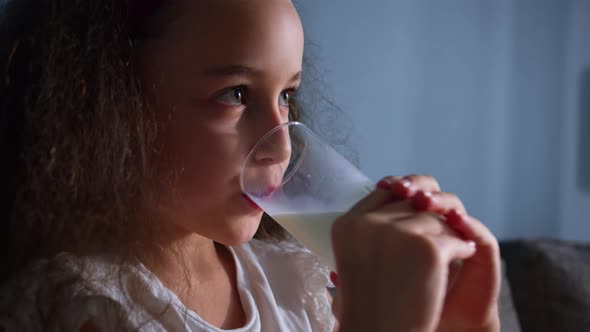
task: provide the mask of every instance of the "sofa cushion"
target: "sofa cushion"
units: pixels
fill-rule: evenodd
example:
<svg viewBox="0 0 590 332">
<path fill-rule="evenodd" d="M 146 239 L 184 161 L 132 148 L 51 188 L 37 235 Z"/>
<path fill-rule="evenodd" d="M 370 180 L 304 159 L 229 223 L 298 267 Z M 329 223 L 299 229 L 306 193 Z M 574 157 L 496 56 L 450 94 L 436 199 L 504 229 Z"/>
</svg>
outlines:
<svg viewBox="0 0 590 332">
<path fill-rule="evenodd" d="M 505 241 L 501 243 L 501 253 L 506 265 L 506 270 L 515 307 L 518 314 L 520 325 L 523 332 L 564 331 L 590 331 L 590 245 L 586 245 L 557 240 L 537 239 L 531 240 Z"/>
</svg>

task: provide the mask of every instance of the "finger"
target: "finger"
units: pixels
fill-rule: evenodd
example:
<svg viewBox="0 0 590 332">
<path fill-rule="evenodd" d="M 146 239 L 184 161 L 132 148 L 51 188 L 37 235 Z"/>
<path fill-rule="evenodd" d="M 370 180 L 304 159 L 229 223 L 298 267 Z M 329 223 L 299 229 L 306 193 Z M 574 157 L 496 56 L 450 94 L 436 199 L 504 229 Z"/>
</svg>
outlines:
<svg viewBox="0 0 590 332">
<path fill-rule="evenodd" d="M 447 225 L 456 231 L 461 233 L 468 239 L 474 241 L 478 246 L 487 247 L 491 247 L 495 249 L 498 245 L 497 240 L 486 226 L 474 217 L 457 212 L 457 211 L 452 210 L 445 215 Z"/>
<path fill-rule="evenodd" d="M 411 198 L 413 206 L 419 211 L 426 211 L 439 213 L 443 215 L 453 210 L 461 214 L 466 215 L 467 213 L 462 202 L 455 194 L 443 192 L 427 192 L 420 190 Z"/>
<path fill-rule="evenodd" d="M 458 235 L 451 227 L 446 224 L 446 220 L 440 215 L 435 213 L 423 212 L 417 213 L 416 212 L 406 217 L 398 218 L 395 222 L 398 226 L 406 230 L 417 234 L 446 235 L 457 237 Z"/>
<path fill-rule="evenodd" d="M 427 175 L 410 175 L 403 178 L 409 181 L 414 192 L 420 190 L 432 192 L 437 192 L 442 191 L 438 182 L 434 177 Z"/>
<path fill-rule="evenodd" d="M 494 317 L 497 307 L 497 300 L 499 295 L 501 280 L 500 256 L 497 241 L 492 234 L 483 223 L 472 217 L 468 216 L 463 216 L 455 226 L 468 236 L 477 245 L 477 252 L 469 259 L 464 261 L 462 269 L 452 290 L 449 292 L 445 301 L 445 308 L 454 308 L 461 307 L 464 315 L 472 318 L 474 325 L 484 325 L 480 322 L 487 322 Z M 474 295 L 466 301 L 465 299 L 465 294 L 469 294 Z"/>
<path fill-rule="evenodd" d="M 404 177 L 394 176 L 387 176 L 377 183 L 377 188 L 385 190 L 390 190 L 394 192 L 396 199 L 405 199 L 411 197 L 419 190 L 431 192 L 436 192 L 440 191 L 440 187 L 437 181 L 432 176 L 422 175 L 409 175 Z"/>
<path fill-rule="evenodd" d="M 406 218 L 416 215 L 417 211 L 409 200 L 404 200 L 400 201 L 396 201 L 385 204 L 374 210 L 373 215 L 379 215 L 381 219 L 390 221 L 395 220 Z"/>
<path fill-rule="evenodd" d="M 355 213 L 359 213 L 370 212 L 390 202 L 394 201 L 394 197 L 393 193 L 389 190 L 384 190 L 379 188 L 369 194 L 354 205 L 350 210 L 350 212 Z M 383 180 L 379 182 L 380 184 Z"/>
<path fill-rule="evenodd" d="M 447 267 L 451 266 L 451 262 L 465 260 L 471 258 L 475 254 L 477 249 L 477 245 L 472 241 L 466 241 L 459 239 L 455 236 L 454 236 L 444 234 L 439 236 L 434 237 L 434 241 L 438 242 L 438 246 L 440 251 L 444 258 L 444 262 Z"/>
<path fill-rule="evenodd" d="M 399 176 L 389 176 L 382 178 L 376 185 L 378 189 L 389 190 L 391 190 L 391 186 L 395 183 L 400 181 L 404 179 L 403 177 Z"/>
<path fill-rule="evenodd" d="M 390 176 L 384 178 L 377 183 L 377 188 L 383 190 L 391 191 L 393 194 L 394 200 L 402 200 L 406 199 L 410 197 L 414 194 L 415 190 L 412 186 L 410 180 L 404 178 L 400 176 Z"/>
<path fill-rule="evenodd" d="M 371 212 L 373 222 L 383 222 L 387 223 L 392 222 L 407 224 L 407 229 L 422 234 L 437 234 L 444 233 L 465 238 L 447 224 L 445 217 L 438 213 L 434 213 L 426 211 L 422 212 L 417 212 L 411 202 L 407 200 L 385 204 Z"/>
</svg>

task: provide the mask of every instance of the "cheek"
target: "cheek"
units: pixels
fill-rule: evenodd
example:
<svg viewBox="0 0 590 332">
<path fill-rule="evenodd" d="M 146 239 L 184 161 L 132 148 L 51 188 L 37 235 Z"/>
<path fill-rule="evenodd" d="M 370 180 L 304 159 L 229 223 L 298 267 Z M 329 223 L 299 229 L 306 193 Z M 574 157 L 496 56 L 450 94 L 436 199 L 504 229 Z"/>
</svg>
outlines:
<svg viewBox="0 0 590 332">
<path fill-rule="evenodd" d="M 241 161 L 240 160 L 239 146 L 232 143 L 232 139 L 220 133 L 209 130 L 203 127 L 199 128 L 185 124 L 177 124 L 169 127 L 166 131 L 162 133 L 160 146 L 162 150 L 158 171 L 158 178 L 167 180 L 181 199 L 198 199 L 202 201 L 217 197 L 216 193 L 226 191 L 230 181 L 238 175 Z"/>
</svg>

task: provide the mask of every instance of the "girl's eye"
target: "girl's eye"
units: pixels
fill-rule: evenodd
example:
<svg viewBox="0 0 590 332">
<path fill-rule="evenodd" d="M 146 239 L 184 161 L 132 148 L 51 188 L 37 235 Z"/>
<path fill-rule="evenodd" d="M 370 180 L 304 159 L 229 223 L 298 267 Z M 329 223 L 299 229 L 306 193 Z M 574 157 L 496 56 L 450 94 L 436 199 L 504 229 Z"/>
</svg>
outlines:
<svg viewBox="0 0 590 332">
<path fill-rule="evenodd" d="M 215 99 L 217 101 L 230 106 L 238 106 L 244 104 L 245 91 L 245 87 L 233 87 L 225 90 L 220 93 Z"/>
<path fill-rule="evenodd" d="M 282 92 L 281 93 L 279 97 L 279 104 L 280 106 L 289 107 L 295 91 L 293 90 L 286 90 Z"/>
</svg>

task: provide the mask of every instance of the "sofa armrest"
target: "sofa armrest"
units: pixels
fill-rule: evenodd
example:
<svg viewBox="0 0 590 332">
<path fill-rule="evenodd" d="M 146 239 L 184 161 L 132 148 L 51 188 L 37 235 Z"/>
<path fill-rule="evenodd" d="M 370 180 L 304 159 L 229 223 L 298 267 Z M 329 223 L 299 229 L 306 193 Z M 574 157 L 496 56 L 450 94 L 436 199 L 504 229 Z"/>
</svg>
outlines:
<svg viewBox="0 0 590 332">
<path fill-rule="evenodd" d="M 580 244 L 565 241 L 545 239 L 534 240 L 521 240 L 500 242 L 501 253 L 506 265 L 506 270 L 519 322 L 523 332 L 564 331 L 590 331 L 590 245 Z"/>
</svg>

